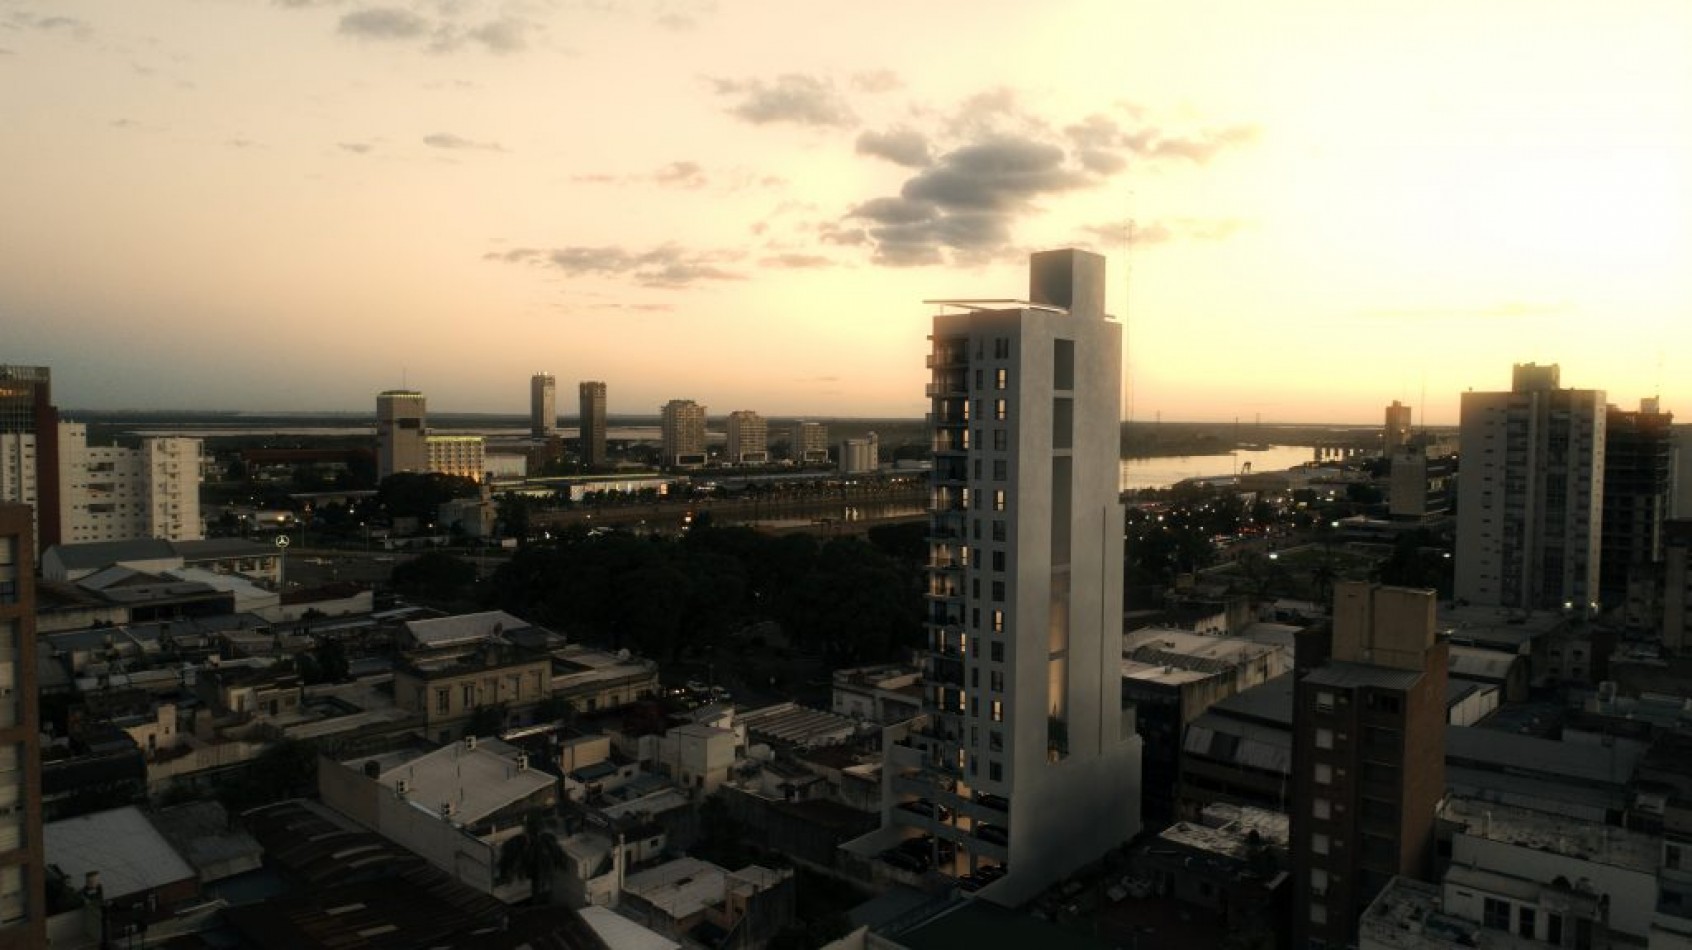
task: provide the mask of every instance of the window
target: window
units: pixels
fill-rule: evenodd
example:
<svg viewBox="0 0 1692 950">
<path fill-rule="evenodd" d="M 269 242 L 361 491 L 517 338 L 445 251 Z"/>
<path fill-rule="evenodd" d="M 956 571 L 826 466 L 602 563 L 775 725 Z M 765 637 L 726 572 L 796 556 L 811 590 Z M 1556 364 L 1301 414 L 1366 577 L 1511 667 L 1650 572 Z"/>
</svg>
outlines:
<svg viewBox="0 0 1692 950">
<path fill-rule="evenodd" d="M 1483 925 L 1490 929 L 1509 930 L 1511 905 L 1506 901 L 1486 896 L 1483 907 Z"/>
<path fill-rule="evenodd" d="M 1002 610 L 996 609 L 992 611 L 992 631 L 996 633 L 1002 633 L 1004 629 L 1004 614 Z"/>
<path fill-rule="evenodd" d="M 1003 733 L 998 730 L 989 730 L 989 750 L 997 752 L 1003 750 Z"/>
<path fill-rule="evenodd" d="M 1326 896 L 1329 882 L 1328 872 L 1321 868 L 1312 868 L 1310 874 L 1310 891 L 1313 898 L 1321 898 Z"/>
<path fill-rule="evenodd" d="M 1665 854 L 1664 865 L 1666 869 L 1675 870 L 1681 868 L 1681 848 L 1677 845 L 1669 844 L 1665 846 Z"/>
<path fill-rule="evenodd" d="M 996 572 L 1004 572 L 1006 563 L 1006 553 L 1003 551 L 994 551 L 992 554 L 992 569 Z"/>
<path fill-rule="evenodd" d="M 1553 946 L 1558 946 L 1562 944 L 1563 919 L 1561 914 L 1552 913 L 1547 915 L 1547 929 L 1545 941 Z"/>
<path fill-rule="evenodd" d="M 1330 840 L 1328 835 L 1320 833 L 1314 833 L 1311 835 L 1310 848 L 1312 853 L 1320 855 L 1327 855 L 1330 850 Z"/>
<path fill-rule="evenodd" d="M 464 684 L 462 688 L 462 703 L 465 708 L 471 708 L 476 705 L 475 698 L 475 684 Z"/>
<path fill-rule="evenodd" d="M 1335 698 L 1333 692 L 1323 691 L 1317 691 L 1315 701 L 1315 706 L 1318 712 L 1332 712 L 1335 705 Z"/>
<path fill-rule="evenodd" d="M 1008 442 L 1007 431 L 1001 428 L 995 428 L 992 433 L 993 449 L 997 451 L 1006 451 Z"/>
<path fill-rule="evenodd" d="M 1329 799 L 1321 797 L 1316 797 L 1312 803 L 1312 815 L 1315 819 L 1322 820 L 1328 820 L 1331 816 L 1331 803 Z"/>
<path fill-rule="evenodd" d="M 1004 662 L 1004 644 L 1001 642 L 994 642 L 990 644 L 990 659 L 994 662 Z"/>
<path fill-rule="evenodd" d="M 972 667 L 971 671 L 971 688 L 979 688 L 980 683 L 980 679 L 979 675 L 980 671 L 980 667 Z"/>
<path fill-rule="evenodd" d="M 990 719 L 994 722 L 1003 722 L 1003 701 L 995 699 L 991 701 L 990 710 Z"/>
<path fill-rule="evenodd" d="M 998 511 L 1004 511 L 1006 507 L 1006 492 L 1002 489 L 995 489 L 993 495 L 993 510 Z"/>
<path fill-rule="evenodd" d="M 1008 404 L 1006 400 L 1002 399 L 995 400 L 994 411 L 994 419 L 1000 421 L 1006 420 L 1008 412 Z"/>
<path fill-rule="evenodd" d="M 1524 906 L 1518 909 L 1518 935 L 1524 938 L 1533 939 L 1535 935 L 1537 921 L 1535 908 Z"/>
<path fill-rule="evenodd" d="M 1008 463 L 1006 459 L 995 459 L 992 463 L 993 480 L 998 481 L 1003 481 L 1007 479 Z"/>
<path fill-rule="evenodd" d="M 992 531 L 991 538 L 993 541 L 1004 542 L 1007 538 L 1006 521 L 997 519 L 992 522 Z"/>
<path fill-rule="evenodd" d="M 1002 766 L 1000 762 L 989 760 L 988 777 L 990 781 L 1002 781 Z"/>
<path fill-rule="evenodd" d="M 998 359 L 1008 359 L 1010 355 L 1010 339 L 1007 337 L 999 337 L 994 339 L 994 357 Z"/>
<path fill-rule="evenodd" d="M 990 687 L 993 692 L 1002 692 L 1004 689 L 1004 675 L 1003 671 L 995 670 L 990 672 Z"/>
<path fill-rule="evenodd" d="M 436 702 L 436 711 L 443 714 L 449 712 L 450 708 L 450 694 L 448 688 L 437 688 L 435 692 Z"/>
<path fill-rule="evenodd" d="M 1325 785 L 1331 784 L 1333 771 L 1331 766 L 1326 763 L 1315 763 L 1313 770 L 1313 779 L 1316 784 Z"/>
<path fill-rule="evenodd" d="M 994 602 L 1002 602 L 1005 598 L 1005 582 L 996 580 L 991 583 L 991 597 Z"/>
<path fill-rule="evenodd" d="M 1315 732 L 1314 742 L 1317 749 L 1332 749 L 1334 742 L 1334 735 L 1332 729 L 1322 728 L 1318 728 Z"/>
<path fill-rule="evenodd" d="M 995 381 L 995 389 L 1000 390 L 1005 390 L 1008 386 L 1008 370 L 1004 368 L 1000 368 L 996 370 Z"/>
<path fill-rule="evenodd" d="M 1327 913 L 1325 904 L 1316 901 L 1312 901 L 1310 909 L 1310 919 L 1312 924 L 1325 925 L 1327 921 Z"/>
</svg>

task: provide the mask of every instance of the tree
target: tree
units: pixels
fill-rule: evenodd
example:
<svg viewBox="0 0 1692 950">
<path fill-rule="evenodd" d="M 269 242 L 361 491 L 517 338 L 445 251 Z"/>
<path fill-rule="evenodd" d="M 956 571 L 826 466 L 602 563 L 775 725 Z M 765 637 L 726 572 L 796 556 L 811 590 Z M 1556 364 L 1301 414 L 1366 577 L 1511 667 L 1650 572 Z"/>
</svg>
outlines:
<svg viewBox="0 0 1692 950">
<path fill-rule="evenodd" d="M 531 882 L 531 903 L 538 904 L 549 903 L 553 873 L 565 865 L 566 856 L 556 837 L 547 829 L 543 813 L 534 810 L 525 817 L 523 831 L 503 843 L 499 856 L 499 873 L 503 880 L 527 880 Z"/>
<path fill-rule="evenodd" d="M 505 730 L 509 712 L 506 703 L 500 703 L 479 705 L 474 708 L 466 728 L 467 735 L 479 736 L 497 736 Z"/>
<path fill-rule="evenodd" d="M 475 565 L 466 560 L 443 552 L 431 551 L 395 566 L 391 574 L 391 581 L 396 591 L 405 596 L 432 602 L 450 602 L 462 599 L 468 595 L 477 575 Z"/>
</svg>

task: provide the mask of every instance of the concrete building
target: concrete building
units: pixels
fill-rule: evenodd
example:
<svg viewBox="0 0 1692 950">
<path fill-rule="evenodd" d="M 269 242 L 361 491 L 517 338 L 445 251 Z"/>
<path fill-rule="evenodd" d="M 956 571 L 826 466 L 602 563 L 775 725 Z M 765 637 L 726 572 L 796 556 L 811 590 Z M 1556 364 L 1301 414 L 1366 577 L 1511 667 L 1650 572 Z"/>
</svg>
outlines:
<svg viewBox="0 0 1692 950">
<path fill-rule="evenodd" d="M 998 902 L 1018 903 L 1138 832 L 1141 739 L 1121 698 L 1122 510 L 1118 498 L 1122 328 L 1104 313 L 1105 258 L 1073 249 L 1032 255 L 1029 302 L 942 301 L 951 311 L 933 319 L 930 393 L 935 460 L 932 484 L 924 712 L 887 746 L 882 829 L 847 846 L 860 856 L 922 832 L 953 845 L 956 857 L 940 867 L 961 875 L 995 863 L 1009 872 L 977 893 Z M 903 806 L 931 802 L 925 813 Z"/>
<path fill-rule="evenodd" d="M 148 438 L 137 448 L 88 445 L 85 424 L 59 423 L 60 523 L 66 544 L 151 538 L 189 542 L 203 537 L 199 500 L 202 440 L 186 438 Z"/>
<path fill-rule="evenodd" d="M 0 503 L 0 948 L 31 948 L 45 946 L 44 860 L 42 847 L 41 776 L 37 678 L 34 581 L 35 553 L 31 508 L 20 504 Z"/>
<path fill-rule="evenodd" d="M 1458 456 L 1430 456 L 1423 447 L 1406 445 L 1393 449 L 1390 454 L 1389 513 L 1393 520 L 1420 521 L 1442 518 L 1448 514 L 1452 499 L 1452 489 L 1456 481 Z"/>
<path fill-rule="evenodd" d="M 608 461 L 606 444 L 607 428 L 606 403 L 606 383 L 599 381 L 584 381 L 579 384 L 579 416 L 580 452 L 584 465 L 590 468 L 604 467 Z"/>
<path fill-rule="evenodd" d="M 1412 418 L 1411 407 L 1402 405 L 1397 399 L 1390 406 L 1386 407 L 1383 437 L 1383 455 L 1390 456 L 1400 448 L 1405 446 L 1410 442 Z"/>
<path fill-rule="evenodd" d="M 705 432 L 706 408 L 691 400 L 677 399 L 668 402 L 661 409 L 662 464 L 674 467 L 700 466 L 706 462 L 706 447 Z"/>
<path fill-rule="evenodd" d="M 421 392 L 406 390 L 389 390 L 377 395 L 378 478 L 384 478 L 399 472 L 423 472 L 429 470 L 426 443 L 426 400 Z"/>
<path fill-rule="evenodd" d="M 1336 584 L 1331 643 L 1322 643 L 1322 631 L 1314 630 L 1301 637 L 1295 677 L 1292 796 L 1289 806 L 1295 894 L 1293 922 L 1296 946 L 1343 947 L 1355 942 L 1359 916 L 1396 874 L 1427 880 L 1433 871 L 1435 810 L 1445 791 L 1445 759 L 1447 647 L 1435 634 L 1435 592 L 1348 581 Z"/>
<path fill-rule="evenodd" d="M 841 474 L 864 474 L 876 472 L 879 468 L 879 440 L 876 433 L 870 431 L 865 437 L 845 439 L 840 445 L 838 467 Z"/>
<path fill-rule="evenodd" d="M 1675 519 L 1664 524 L 1664 574 L 1662 637 L 1664 648 L 1674 654 L 1683 654 L 1692 648 L 1692 519 Z"/>
<path fill-rule="evenodd" d="M 825 424 L 816 422 L 796 421 L 792 427 L 789 434 L 790 456 L 793 462 L 798 465 L 823 464 L 828 461 L 828 430 Z"/>
<path fill-rule="evenodd" d="M 726 439 L 725 458 L 730 464 L 743 465 L 760 465 L 769 463 L 767 421 L 752 410 L 738 410 L 730 413 L 726 425 Z"/>
<path fill-rule="evenodd" d="M 554 376 L 548 373 L 537 373 L 531 377 L 530 394 L 530 415 L 531 437 L 538 439 L 544 439 L 553 436 L 557 430 L 556 380 Z"/>
<path fill-rule="evenodd" d="M 1599 599 L 1607 418 L 1603 391 L 1560 388 L 1557 365 L 1516 364 L 1509 392 L 1464 392 L 1461 399 L 1461 451 L 1455 584 L 1456 599 L 1470 604 L 1524 609 L 1597 610 Z"/>
<path fill-rule="evenodd" d="M 33 536 L 40 550 L 61 542 L 59 489 L 58 414 L 52 403 L 50 368 L 0 364 L 0 503 L 11 502 L 34 506 L 35 516 Z"/>
<path fill-rule="evenodd" d="M 393 681 L 395 705 L 422 718 L 427 737 L 444 743 L 460 737 L 479 708 L 503 706 L 509 714 L 521 716 L 551 694 L 552 658 L 545 654 L 537 654 L 495 641 L 485 641 L 472 649 L 411 658 L 395 666 Z"/>
<path fill-rule="evenodd" d="M 1658 399 L 1642 399 L 1639 411 L 1631 412 L 1609 407 L 1606 422 L 1600 584 L 1600 601 L 1607 609 L 1627 603 L 1630 586 L 1645 585 L 1653 588 L 1663 555 L 1662 526 L 1670 516 L 1674 493 L 1675 455 L 1672 433 L 1673 414 L 1660 411 Z"/>
<path fill-rule="evenodd" d="M 425 471 L 467 478 L 480 483 L 486 478 L 485 440 L 482 436 L 449 435 L 429 435 L 425 437 L 426 460 Z"/>
</svg>

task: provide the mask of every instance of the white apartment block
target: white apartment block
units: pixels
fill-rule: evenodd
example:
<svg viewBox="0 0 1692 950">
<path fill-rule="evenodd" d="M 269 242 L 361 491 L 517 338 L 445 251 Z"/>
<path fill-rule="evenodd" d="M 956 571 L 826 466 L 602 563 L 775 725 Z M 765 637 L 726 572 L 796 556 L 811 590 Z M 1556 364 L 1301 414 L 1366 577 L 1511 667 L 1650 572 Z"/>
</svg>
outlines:
<svg viewBox="0 0 1692 950">
<path fill-rule="evenodd" d="M 794 424 L 790 432 L 790 451 L 792 460 L 799 464 L 827 463 L 828 457 L 828 430 L 826 425 L 822 423 L 801 421 Z"/>
<path fill-rule="evenodd" d="M 1461 399 L 1461 439 L 1455 598 L 1475 605 L 1530 609 L 1597 610 L 1603 508 L 1606 405 L 1603 391 L 1558 388 L 1558 366 L 1516 365 L 1510 392 L 1463 392 Z"/>
<path fill-rule="evenodd" d="M 199 499 L 202 441 L 188 438 L 154 438 L 143 440 L 140 448 L 88 445 L 85 425 L 73 423 L 59 423 L 61 521 L 65 544 L 154 538 L 179 541 L 200 540 L 203 536 Z"/>
<path fill-rule="evenodd" d="M 486 453 L 485 438 L 478 436 L 460 436 L 430 435 L 425 437 L 426 471 L 468 478 L 479 483 L 483 481 L 486 471 Z"/>
<path fill-rule="evenodd" d="M 676 399 L 668 402 L 661 408 L 662 465 L 680 467 L 704 465 L 706 459 L 706 443 L 705 430 L 706 408 L 692 400 Z"/>
<path fill-rule="evenodd" d="M 767 464 L 769 459 L 767 421 L 753 410 L 739 410 L 730 413 L 726 425 L 726 459 L 732 464 L 744 464 L 748 465 Z"/>
<path fill-rule="evenodd" d="M 14 502 L 29 505 L 32 511 L 40 502 L 39 494 L 36 437 L 32 432 L 0 432 L 0 502 Z"/>
<path fill-rule="evenodd" d="M 846 846 L 860 855 L 924 832 L 957 845 L 956 859 L 936 851 L 938 870 L 962 875 L 993 864 L 1009 872 L 977 893 L 996 902 L 1015 904 L 1132 837 L 1139 829 L 1141 741 L 1121 696 L 1122 514 L 1118 488 L 1122 328 L 1104 313 L 1105 261 L 1099 255 L 1065 249 L 1032 255 L 1029 303 L 940 302 L 954 311 L 933 318 L 929 392 L 935 456 L 932 486 L 924 713 L 887 744 L 883 828 Z"/>
</svg>

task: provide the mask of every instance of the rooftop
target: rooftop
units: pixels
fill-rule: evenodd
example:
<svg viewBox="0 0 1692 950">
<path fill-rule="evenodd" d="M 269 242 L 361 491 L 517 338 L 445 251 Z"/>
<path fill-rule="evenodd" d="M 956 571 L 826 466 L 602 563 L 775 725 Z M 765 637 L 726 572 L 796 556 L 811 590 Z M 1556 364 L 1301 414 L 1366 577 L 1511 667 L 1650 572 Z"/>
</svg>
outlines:
<svg viewBox="0 0 1692 950">
<path fill-rule="evenodd" d="M 376 760 L 381 770 L 376 782 L 392 791 L 400 780 L 407 782 L 409 799 L 423 808 L 437 809 L 449 802 L 453 807 L 452 821 L 467 825 L 477 822 L 552 785 L 556 780 L 553 775 L 530 768 L 520 768 L 517 762 L 480 745 L 472 750 L 463 742 L 458 742 L 402 762 Z M 368 760 L 361 758 L 342 763 L 357 770 Z"/>
<path fill-rule="evenodd" d="M 1424 675 L 1419 671 L 1340 661 L 1330 661 L 1324 665 L 1309 672 L 1304 679 L 1305 683 L 1314 686 L 1329 686 L 1340 689 L 1368 688 L 1398 690 L 1408 690 Z"/>
<path fill-rule="evenodd" d="M 79 886 L 88 872 L 99 872 L 106 900 L 114 900 L 196 877 L 194 870 L 138 808 L 132 806 L 46 823 L 42 829 L 46 862 L 58 868 Z"/>
<path fill-rule="evenodd" d="M 1512 806 L 1478 801 L 1449 795 L 1438 811 L 1439 818 L 1462 827 L 1469 836 L 1532 850 L 1553 853 L 1594 863 L 1654 874 L 1661 859 L 1659 840 L 1652 836 L 1599 823 L 1546 814 Z"/>
<path fill-rule="evenodd" d="M 501 611 L 488 611 L 429 619 L 416 619 L 405 621 L 403 627 L 420 646 L 431 649 L 472 644 L 512 631 L 528 628 L 532 624 Z"/>
<path fill-rule="evenodd" d="M 670 862 L 627 876 L 623 886 L 624 891 L 636 895 L 675 920 L 682 920 L 724 900 L 728 872 L 722 868 L 693 857 L 682 857 Z"/>
<path fill-rule="evenodd" d="M 1435 950 L 1439 948 L 1503 947 L 1509 945 L 1490 941 L 1491 937 L 1510 938 L 1506 932 L 1486 930 L 1477 925 L 1440 913 L 1441 890 L 1437 886 L 1401 877 L 1394 877 L 1369 906 L 1359 921 L 1359 940 L 1364 944 L 1411 950 Z"/>
</svg>

